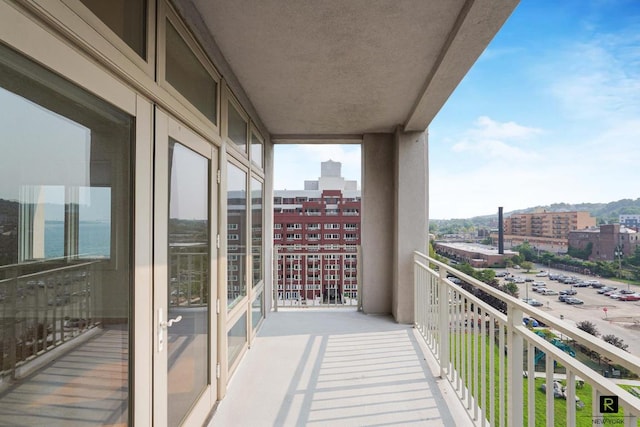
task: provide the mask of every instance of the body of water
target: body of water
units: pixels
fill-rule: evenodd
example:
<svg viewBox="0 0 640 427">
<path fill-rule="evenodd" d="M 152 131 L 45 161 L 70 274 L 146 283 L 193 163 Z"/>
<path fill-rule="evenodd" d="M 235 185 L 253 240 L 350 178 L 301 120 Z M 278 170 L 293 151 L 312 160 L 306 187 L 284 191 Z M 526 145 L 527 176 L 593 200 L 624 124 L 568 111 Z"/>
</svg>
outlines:
<svg viewBox="0 0 640 427">
<path fill-rule="evenodd" d="M 111 229 L 109 222 L 89 221 L 79 222 L 79 254 L 83 256 L 100 257 L 110 257 Z M 64 222 L 60 221 L 45 221 L 45 258 L 52 258 L 64 256 Z"/>
</svg>

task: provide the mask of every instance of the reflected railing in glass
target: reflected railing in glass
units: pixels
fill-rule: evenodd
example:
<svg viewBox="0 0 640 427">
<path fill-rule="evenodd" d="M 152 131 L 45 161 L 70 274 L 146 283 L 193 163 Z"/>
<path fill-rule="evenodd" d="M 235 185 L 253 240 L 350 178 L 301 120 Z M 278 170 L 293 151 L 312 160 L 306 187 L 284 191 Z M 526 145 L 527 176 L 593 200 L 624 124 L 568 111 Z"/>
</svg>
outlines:
<svg viewBox="0 0 640 427">
<path fill-rule="evenodd" d="M 69 264 L 63 260 L 50 260 L 46 261 L 0 267 L 0 378 L 16 379 L 16 369 L 100 324 L 96 308 L 100 303 L 95 300 L 99 297 L 100 275 L 96 273 L 98 265 L 106 261 L 77 262 Z"/>
</svg>

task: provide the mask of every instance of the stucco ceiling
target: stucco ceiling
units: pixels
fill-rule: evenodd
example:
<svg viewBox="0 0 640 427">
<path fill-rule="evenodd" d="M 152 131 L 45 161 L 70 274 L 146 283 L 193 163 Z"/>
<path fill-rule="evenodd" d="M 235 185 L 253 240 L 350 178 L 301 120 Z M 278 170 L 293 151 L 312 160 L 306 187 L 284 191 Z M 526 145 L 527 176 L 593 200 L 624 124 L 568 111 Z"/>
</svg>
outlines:
<svg viewBox="0 0 640 427">
<path fill-rule="evenodd" d="M 330 135 L 357 135 L 370 132 L 390 132 L 400 124 L 411 130 L 424 130 L 459 82 L 515 7 L 518 0 L 242 0 L 192 0 L 225 59 L 270 133 L 276 138 L 315 137 Z"/>
</svg>

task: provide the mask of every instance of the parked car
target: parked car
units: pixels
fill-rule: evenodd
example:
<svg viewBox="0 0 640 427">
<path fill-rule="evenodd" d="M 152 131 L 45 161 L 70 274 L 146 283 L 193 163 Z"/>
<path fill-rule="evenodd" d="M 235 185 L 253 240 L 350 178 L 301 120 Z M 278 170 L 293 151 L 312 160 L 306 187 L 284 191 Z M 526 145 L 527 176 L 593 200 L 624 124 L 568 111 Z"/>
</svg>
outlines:
<svg viewBox="0 0 640 427">
<path fill-rule="evenodd" d="M 538 273 L 537 272 L 536 277 L 545 277 L 549 274 L 545 271 L 542 271 Z"/>
<path fill-rule="evenodd" d="M 564 302 L 568 304 L 575 305 L 585 304 L 584 303 L 584 301 L 580 299 L 573 297 L 567 297 Z"/>
<path fill-rule="evenodd" d="M 565 294 L 559 294 L 558 299 L 559 301 L 563 302 L 567 301 L 565 300 L 571 297 L 570 296 Z"/>
<path fill-rule="evenodd" d="M 535 307 L 542 306 L 543 306 L 543 303 L 534 299 L 532 299 L 527 303 L 530 305 Z"/>
<path fill-rule="evenodd" d="M 544 295 L 558 295 L 558 292 L 554 290 L 550 289 L 545 289 L 540 292 L 540 293 Z"/>
<path fill-rule="evenodd" d="M 617 299 L 620 301 L 640 301 L 640 295 L 633 293 L 635 294 L 630 294 L 622 295 Z"/>
<path fill-rule="evenodd" d="M 573 289 L 566 289 L 559 291 L 560 296 L 561 295 L 576 295 L 577 293 L 577 291 Z"/>
<path fill-rule="evenodd" d="M 579 281 L 579 282 L 572 284 L 573 287 L 584 288 L 589 286 L 588 283 L 583 281 Z"/>
<path fill-rule="evenodd" d="M 598 280 L 588 280 L 587 283 L 593 288 L 600 288 L 604 286 L 605 285 L 601 284 Z"/>
<path fill-rule="evenodd" d="M 523 323 L 525 326 L 538 327 L 539 327 L 539 324 L 537 320 L 532 318 L 524 317 L 523 319 Z"/>
<path fill-rule="evenodd" d="M 542 281 L 533 281 L 532 286 L 546 286 L 546 283 Z"/>
<path fill-rule="evenodd" d="M 604 294 L 610 291 L 613 291 L 617 289 L 618 288 L 614 287 L 605 286 L 597 290 L 597 293 L 600 294 Z"/>
</svg>

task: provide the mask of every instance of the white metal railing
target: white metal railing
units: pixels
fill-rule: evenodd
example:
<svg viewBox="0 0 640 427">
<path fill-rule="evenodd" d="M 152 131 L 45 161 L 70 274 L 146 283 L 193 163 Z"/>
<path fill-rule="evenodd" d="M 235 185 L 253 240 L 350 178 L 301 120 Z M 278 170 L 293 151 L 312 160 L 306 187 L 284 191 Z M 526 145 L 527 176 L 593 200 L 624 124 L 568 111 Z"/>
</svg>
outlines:
<svg viewBox="0 0 640 427">
<path fill-rule="evenodd" d="M 322 306 L 339 307 L 356 307 L 361 310 L 361 278 L 359 266 L 360 262 L 360 246 L 354 245 L 275 245 L 274 250 L 274 261 L 273 296 L 275 308 L 282 307 L 318 307 Z"/>
<path fill-rule="evenodd" d="M 613 425 L 637 426 L 640 412 L 640 386 L 628 385 L 624 388 L 614 380 L 604 376 L 576 358 L 567 342 L 585 347 L 634 374 L 640 374 L 640 359 L 561 320 L 529 305 L 426 255 L 414 252 L 415 325 L 439 363 L 441 378 L 449 380 L 476 425 L 509 426 L 565 425 L 570 426 Z M 547 325 L 548 329 L 566 339 L 548 341 L 541 331 L 529 328 L 523 324 L 523 317 L 535 318 Z M 447 278 L 453 275 L 462 283 L 456 284 Z M 619 412 L 613 413 L 616 401 L 619 408 Z M 535 370 L 543 362 L 545 370 Z M 564 405 L 567 410 L 558 415 Z M 541 390 L 543 386 L 547 389 L 544 395 Z"/>
</svg>

